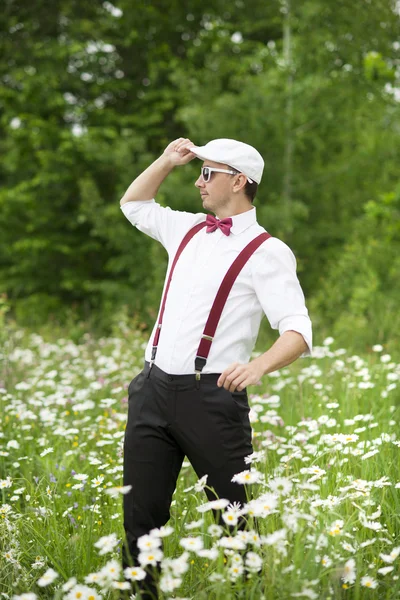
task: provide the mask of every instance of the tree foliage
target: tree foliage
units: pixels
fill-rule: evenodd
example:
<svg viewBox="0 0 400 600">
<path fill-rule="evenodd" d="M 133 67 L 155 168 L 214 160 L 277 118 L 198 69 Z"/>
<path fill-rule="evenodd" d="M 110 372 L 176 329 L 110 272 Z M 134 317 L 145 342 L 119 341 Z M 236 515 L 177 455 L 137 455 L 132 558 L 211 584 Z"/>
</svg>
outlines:
<svg viewBox="0 0 400 600">
<path fill-rule="evenodd" d="M 8 294 L 20 319 L 40 322 L 72 308 L 84 316 L 104 319 L 124 305 L 150 323 L 156 313 L 166 264 L 165 250 L 130 227 L 120 211 L 119 200 L 130 183 L 175 137 L 189 137 L 200 145 L 215 137 L 235 137 L 256 146 L 267 163 L 256 203 L 258 219 L 271 233 L 287 242 L 296 253 L 301 282 L 316 311 L 332 319 L 333 305 L 318 299 L 342 264 L 342 254 L 348 257 L 354 236 L 361 245 L 360 219 L 366 219 L 365 207 L 393 193 L 398 178 L 399 124 L 398 80 L 399 76 L 399 17 L 394 0 L 340 0 L 334 4 L 319 0 L 255 2 L 195 0 L 189 4 L 174 1 L 101 2 L 5 0 L 0 17 L 0 78 L 0 142 L 3 158 L 0 168 L 0 288 Z M 163 185 L 157 200 L 177 209 L 199 211 L 200 202 L 193 184 L 200 165 L 194 162 L 174 172 Z M 398 239 L 390 241 L 398 251 Z"/>
<path fill-rule="evenodd" d="M 398 332 L 400 325 L 398 306 L 400 295 L 400 252 L 400 185 L 395 190 L 381 195 L 375 200 L 370 200 L 364 205 L 363 214 L 355 220 L 351 238 L 345 243 L 338 260 L 332 266 L 329 274 L 314 297 L 313 302 L 330 326 L 333 334 L 343 341 L 353 337 L 363 342 L 366 346 L 379 342 L 384 343 L 391 339 L 398 341 Z"/>
</svg>

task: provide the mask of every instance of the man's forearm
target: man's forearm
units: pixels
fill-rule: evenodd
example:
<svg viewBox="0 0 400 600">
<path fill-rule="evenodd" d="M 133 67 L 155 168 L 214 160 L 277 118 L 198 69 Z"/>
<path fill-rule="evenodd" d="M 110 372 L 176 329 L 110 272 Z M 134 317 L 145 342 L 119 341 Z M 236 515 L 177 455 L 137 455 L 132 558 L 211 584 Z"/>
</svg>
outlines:
<svg viewBox="0 0 400 600">
<path fill-rule="evenodd" d="M 169 158 L 164 154 L 157 159 L 131 183 L 131 184 L 120 201 L 120 206 L 127 202 L 154 199 L 161 184 L 172 170 L 173 170 L 174 166 Z"/>
<path fill-rule="evenodd" d="M 300 333 L 293 331 L 286 331 L 281 335 L 268 351 L 256 358 L 253 362 L 258 362 L 261 366 L 264 375 L 284 367 L 295 361 L 307 349 L 307 345 L 303 337 Z"/>
</svg>

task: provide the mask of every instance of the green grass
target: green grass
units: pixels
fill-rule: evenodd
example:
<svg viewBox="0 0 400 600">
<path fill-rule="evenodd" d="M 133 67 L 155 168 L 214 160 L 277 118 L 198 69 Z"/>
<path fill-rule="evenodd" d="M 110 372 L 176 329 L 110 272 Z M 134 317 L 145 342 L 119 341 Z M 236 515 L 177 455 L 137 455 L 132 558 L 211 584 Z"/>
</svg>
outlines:
<svg viewBox="0 0 400 600">
<path fill-rule="evenodd" d="M 399 392 L 400 365 L 383 350 L 357 357 L 332 343 L 315 350 L 315 354 L 263 379 L 262 384 L 249 389 L 256 459 L 251 468 L 261 472 L 261 481 L 248 490 L 254 499 L 272 491 L 281 477 L 287 490 L 275 490 L 275 509 L 254 520 L 248 513 L 248 534 L 240 532 L 236 535 L 244 548 L 236 551 L 219 545 L 222 536 L 212 536 L 208 529 L 214 522 L 211 512 L 201 513 L 196 509 L 207 501 L 203 491 L 185 491 L 197 482 L 190 464 L 184 462 L 171 509 L 171 534 L 164 538 L 164 556 L 169 558 L 186 557 L 179 541 L 190 536 L 201 540 L 205 549 L 215 549 L 215 556 L 204 557 L 189 551 L 183 573 L 171 575 L 178 586 L 164 598 L 193 598 L 197 600 L 320 598 L 326 599 L 394 599 L 400 597 L 400 557 L 381 559 L 400 545 Z M 41 598 L 119 598 L 120 591 L 112 589 L 112 578 L 99 585 L 84 582 L 87 576 L 120 563 L 122 537 L 122 496 L 111 497 L 105 490 L 122 485 L 122 445 L 127 412 L 127 385 L 143 366 L 145 341 L 139 333 L 123 331 L 116 337 L 96 339 L 89 336 L 79 345 L 65 338 L 52 341 L 11 328 L 1 348 L 0 397 L 0 481 L 0 597 L 8 598 L 30 592 Z M 107 554 L 100 554 L 94 542 L 115 532 L 118 544 Z M 356 570 L 353 583 L 343 584 L 344 565 L 354 558 Z M 54 582 L 41 588 L 37 582 L 49 567 L 59 574 Z M 261 557 L 260 568 L 252 572 L 245 568 L 246 560 Z M 71 578 L 93 590 L 79 592 Z M 163 562 L 164 584 L 166 574 L 174 569 Z M 368 575 L 376 582 L 376 587 L 365 586 Z M 383 575 L 378 569 L 392 566 L 393 570 Z M 84 485 L 75 476 L 80 474 L 88 476 Z M 71 591 L 61 589 L 69 580 Z"/>
</svg>

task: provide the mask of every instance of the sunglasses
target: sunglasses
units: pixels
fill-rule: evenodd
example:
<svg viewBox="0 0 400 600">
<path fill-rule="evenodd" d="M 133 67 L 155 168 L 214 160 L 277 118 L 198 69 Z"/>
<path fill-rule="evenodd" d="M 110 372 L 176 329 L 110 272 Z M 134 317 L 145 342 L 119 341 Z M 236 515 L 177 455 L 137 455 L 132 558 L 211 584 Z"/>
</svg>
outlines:
<svg viewBox="0 0 400 600">
<path fill-rule="evenodd" d="M 233 175 L 236 175 L 240 173 L 237 171 L 222 169 L 205 166 L 201 167 L 201 175 L 203 179 L 206 183 L 210 181 L 212 173 L 215 172 L 225 173 Z M 253 183 L 251 179 L 247 178 L 250 183 Z"/>
</svg>

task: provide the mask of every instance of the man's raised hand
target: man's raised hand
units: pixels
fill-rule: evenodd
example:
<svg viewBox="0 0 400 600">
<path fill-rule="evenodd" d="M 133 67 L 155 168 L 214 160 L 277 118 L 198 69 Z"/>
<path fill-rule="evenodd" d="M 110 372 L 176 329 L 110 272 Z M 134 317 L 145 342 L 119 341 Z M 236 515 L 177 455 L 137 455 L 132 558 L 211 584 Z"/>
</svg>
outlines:
<svg viewBox="0 0 400 600">
<path fill-rule="evenodd" d="M 163 153 L 174 166 L 180 166 L 188 163 L 197 156 L 191 152 L 187 149 L 195 145 L 188 139 L 184 138 L 178 138 L 169 144 L 166 148 Z"/>
</svg>

